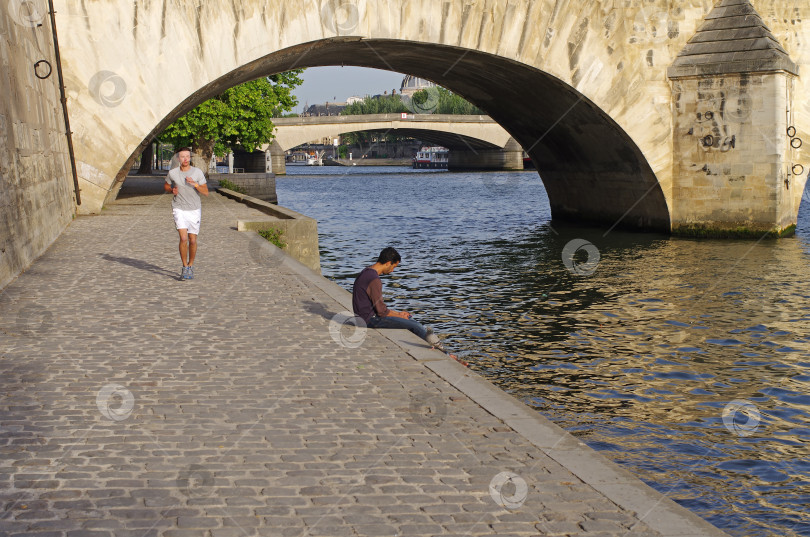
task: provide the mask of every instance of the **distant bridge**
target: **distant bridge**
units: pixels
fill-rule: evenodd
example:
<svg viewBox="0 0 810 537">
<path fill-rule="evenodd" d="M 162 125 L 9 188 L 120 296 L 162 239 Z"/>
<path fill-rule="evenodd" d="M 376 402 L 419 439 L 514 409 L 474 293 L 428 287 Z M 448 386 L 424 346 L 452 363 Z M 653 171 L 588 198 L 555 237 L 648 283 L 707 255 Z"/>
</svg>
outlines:
<svg viewBox="0 0 810 537">
<path fill-rule="evenodd" d="M 333 137 L 352 132 L 370 131 L 407 136 L 448 148 L 450 152 L 449 169 L 523 169 L 523 149 L 509 133 L 489 116 L 481 115 L 451 115 L 398 113 L 394 114 L 319 116 L 273 119 L 277 128 L 274 143 L 265 148 L 271 151 L 274 173 L 284 173 L 284 152 L 309 141 L 325 137 Z"/>
</svg>

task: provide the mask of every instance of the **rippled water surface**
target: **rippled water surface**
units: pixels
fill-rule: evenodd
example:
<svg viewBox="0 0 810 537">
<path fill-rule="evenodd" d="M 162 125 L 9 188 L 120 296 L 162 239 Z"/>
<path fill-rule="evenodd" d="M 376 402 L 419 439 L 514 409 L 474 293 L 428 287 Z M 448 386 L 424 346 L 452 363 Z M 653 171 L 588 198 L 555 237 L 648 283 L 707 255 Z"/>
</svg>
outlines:
<svg viewBox="0 0 810 537">
<path fill-rule="evenodd" d="M 349 290 L 358 271 L 372 262 L 381 248 L 392 244 L 403 254 L 402 265 L 383 281 L 389 306 L 414 312 L 416 318 L 433 326 L 470 366 L 661 491 L 734 536 L 810 536 L 810 277 L 810 208 L 807 194 L 801 208 L 796 238 L 777 240 L 694 240 L 551 224 L 547 196 L 537 173 L 471 173 L 419 172 L 398 168 L 317 168 L 289 166 L 287 177 L 277 178 L 278 203 L 318 219 L 323 274 Z M 563 264 L 562 251 L 574 238 L 589 241 L 599 250 L 598 264 L 581 249 L 573 258 L 575 273 Z"/>
</svg>

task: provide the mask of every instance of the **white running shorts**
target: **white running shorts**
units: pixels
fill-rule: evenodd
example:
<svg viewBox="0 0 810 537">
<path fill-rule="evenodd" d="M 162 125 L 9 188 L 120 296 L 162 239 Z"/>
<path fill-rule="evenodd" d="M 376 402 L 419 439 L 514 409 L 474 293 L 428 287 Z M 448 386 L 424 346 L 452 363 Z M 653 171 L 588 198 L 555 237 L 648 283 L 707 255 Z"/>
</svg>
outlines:
<svg viewBox="0 0 810 537">
<path fill-rule="evenodd" d="M 172 212 L 177 230 L 186 228 L 189 234 L 199 234 L 201 219 L 201 209 L 193 210 L 185 210 L 174 208 Z"/>
</svg>

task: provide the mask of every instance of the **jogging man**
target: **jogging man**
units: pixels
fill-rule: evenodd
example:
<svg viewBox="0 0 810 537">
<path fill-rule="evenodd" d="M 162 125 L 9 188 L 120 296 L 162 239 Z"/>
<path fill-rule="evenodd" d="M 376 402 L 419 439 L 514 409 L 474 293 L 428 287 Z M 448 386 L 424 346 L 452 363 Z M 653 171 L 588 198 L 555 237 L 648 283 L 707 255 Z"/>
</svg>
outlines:
<svg viewBox="0 0 810 537">
<path fill-rule="evenodd" d="M 432 330 L 411 319 L 411 314 L 405 311 L 395 311 L 387 308 L 382 298 L 382 283 L 380 276 L 392 273 L 401 261 L 401 255 L 392 247 L 387 247 L 380 252 L 377 262 L 363 270 L 353 283 L 352 300 L 354 314 L 362 319 L 369 328 L 388 329 L 406 329 L 417 335 L 439 350 L 446 352 L 437 335 Z"/>
<path fill-rule="evenodd" d="M 181 148 L 176 154 L 181 165 L 170 170 L 164 184 L 164 191 L 173 193 L 172 211 L 176 227 L 179 234 L 179 251 L 183 267 L 179 279 L 190 280 L 194 277 L 193 266 L 197 249 L 197 236 L 199 232 L 201 220 L 201 201 L 200 194 L 208 196 L 208 189 L 204 173 L 200 169 L 190 165 L 192 151 L 188 148 Z"/>
</svg>

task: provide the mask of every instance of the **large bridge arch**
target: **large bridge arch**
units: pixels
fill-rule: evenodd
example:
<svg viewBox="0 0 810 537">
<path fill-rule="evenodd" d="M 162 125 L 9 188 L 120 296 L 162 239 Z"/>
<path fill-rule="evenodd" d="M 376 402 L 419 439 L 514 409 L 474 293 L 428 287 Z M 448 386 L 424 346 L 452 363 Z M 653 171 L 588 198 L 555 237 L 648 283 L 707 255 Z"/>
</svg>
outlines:
<svg viewBox="0 0 810 537">
<path fill-rule="evenodd" d="M 140 0 L 126 6 L 111 0 L 101 0 L 88 7 L 63 0 L 57 10 L 71 117 L 75 133 L 84 212 L 94 212 L 113 195 L 127 165 L 138 154 L 140 142 L 198 103 L 237 83 L 290 68 L 326 65 L 353 65 L 388 69 L 428 78 L 464 96 L 487 111 L 533 156 L 549 194 L 553 215 L 656 229 L 670 229 L 673 198 L 674 143 L 672 89 L 666 71 L 712 6 L 705 0 L 635 2 L 526 0 L 484 0 L 473 4 L 463 0 L 281 0 L 271 3 L 254 0 L 152 3 Z M 784 43 L 799 63 L 810 63 L 808 26 L 790 25 L 809 8 L 796 8 L 791 0 L 778 0 L 759 7 L 776 33 L 795 36 Z M 810 108 L 804 101 L 796 107 L 798 135 L 806 137 Z M 802 79 L 796 78 L 794 94 L 803 95 Z"/>
</svg>

